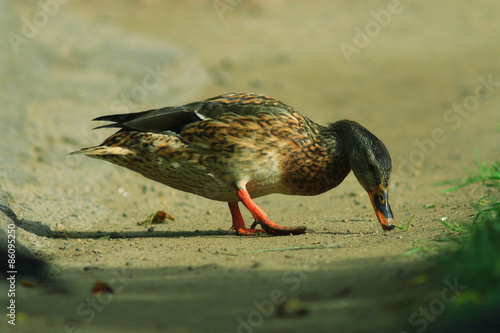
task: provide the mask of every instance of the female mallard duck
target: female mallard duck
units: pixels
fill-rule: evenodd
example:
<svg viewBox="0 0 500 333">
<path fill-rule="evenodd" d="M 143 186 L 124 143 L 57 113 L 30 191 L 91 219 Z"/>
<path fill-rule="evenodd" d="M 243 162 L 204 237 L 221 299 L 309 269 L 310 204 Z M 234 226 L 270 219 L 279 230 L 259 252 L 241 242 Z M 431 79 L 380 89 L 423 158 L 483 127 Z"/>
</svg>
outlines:
<svg viewBox="0 0 500 333">
<path fill-rule="evenodd" d="M 200 195 L 210 199 L 228 202 L 232 217 L 232 228 L 240 235 L 250 235 L 262 232 L 278 235 L 305 233 L 306 227 L 284 227 L 270 221 L 265 212 L 251 199 L 273 193 L 300 195 L 316 195 L 332 189 L 341 183 L 351 170 L 369 195 L 379 221 L 385 230 L 394 229 L 395 221 L 388 202 L 388 189 L 392 166 L 391 156 L 382 142 L 366 129 L 356 122 L 347 120 L 338 121 L 325 127 L 317 124 L 282 102 L 274 98 L 256 94 L 238 94 L 232 93 L 189 104 L 134 113 L 102 116 L 93 120 L 115 122 L 101 127 L 116 127 L 121 129 L 105 140 L 101 145 L 74 152 L 109 161 L 137 172 L 148 178 L 180 190 Z M 249 210 L 255 220 L 251 228 L 246 228 L 238 206 L 238 200 Z M 254 229 L 258 223 L 263 229 Z"/>
</svg>

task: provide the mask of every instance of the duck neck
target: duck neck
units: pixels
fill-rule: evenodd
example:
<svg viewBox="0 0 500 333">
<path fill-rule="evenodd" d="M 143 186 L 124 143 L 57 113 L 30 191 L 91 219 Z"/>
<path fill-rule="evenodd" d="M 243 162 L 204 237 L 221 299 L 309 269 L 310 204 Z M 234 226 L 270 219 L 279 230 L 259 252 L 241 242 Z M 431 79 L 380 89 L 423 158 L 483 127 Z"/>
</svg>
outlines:
<svg viewBox="0 0 500 333">
<path fill-rule="evenodd" d="M 284 179 L 285 189 L 284 193 L 288 194 L 309 195 L 316 195 L 327 191 L 339 185 L 350 172 L 349 156 L 342 141 L 337 139 L 338 131 L 315 124 L 309 126 L 311 131 L 309 135 L 311 140 L 299 150 L 295 151 L 289 160 L 294 162 L 288 164 Z"/>
<path fill-rule="evenodd" d="M 325 132 L 324 136 L 335 142 L 335 148 L 338 153 L 339 157 L 349 165 L 349 169 L 353 168 L 354 164 L 352 161 L 355 156 L 360 153 L 360 150 L 362 145 L 360 141 L 360 132 L 365 129 L 358 122 L 347 120 L 342 120 L 328 125 L 324 130 Z"/>
</svg>

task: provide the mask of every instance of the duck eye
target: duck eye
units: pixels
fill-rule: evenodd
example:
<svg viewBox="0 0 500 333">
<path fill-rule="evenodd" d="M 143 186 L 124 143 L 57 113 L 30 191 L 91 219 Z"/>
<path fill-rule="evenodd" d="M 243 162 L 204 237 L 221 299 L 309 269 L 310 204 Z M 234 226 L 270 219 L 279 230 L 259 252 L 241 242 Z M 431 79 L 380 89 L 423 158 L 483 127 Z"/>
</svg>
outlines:
<svg viewBox="0 0 500 333">
<path fill-rule="evenodd" d="M 370 172 L 374 172 L 375 170 L 375 166 L 373 164 L 369 163 L 368 166 L 368 168 Z"/>
</svg>

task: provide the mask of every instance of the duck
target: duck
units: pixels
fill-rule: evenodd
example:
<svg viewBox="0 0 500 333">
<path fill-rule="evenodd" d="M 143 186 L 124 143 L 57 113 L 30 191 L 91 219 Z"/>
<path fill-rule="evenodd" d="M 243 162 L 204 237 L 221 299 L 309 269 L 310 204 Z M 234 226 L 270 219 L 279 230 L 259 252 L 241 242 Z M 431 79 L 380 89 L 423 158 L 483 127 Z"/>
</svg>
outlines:
<svg viewBox="0 0 500 333">
<path fill-rule="evenodd" d="M 308 196 L 318 195 L 337 187 L 352 171 L 360 184 L 367 192 L 378 220 L 384 230 L 393 230 L 396 224 L 389 202 L 389 185 L 392 168 L 392 159 L 385 145 L 373 134 L 357 122 L 350 120 L 340 120 L 323 126 L 316 123 L 278 99 L 261 94 L 249 93 L 229 93 L 179 106 L 171 106 L 139 112 L 101 116 L 92 120 L 111 122 L 94 128 L 118 128 L 117 132 L 108 137 L 102 144 L 72 152 L 107 161 L 134 171 L 150 179 L 178 190 L 195 194 L 209 199 L 228 203 L 232 219 L 231 229 L 238 235 L 256 235 L 264 233 L 275 235 L 297 235 L 306 233 L 306 226 L 283 226 L 270 220 L 264 211 L 253 199 L 274 193 Z M 254 220 L 250 228 L 246 227 L 239 206 L 240 202 L 250 212 Z"/>
</svg>

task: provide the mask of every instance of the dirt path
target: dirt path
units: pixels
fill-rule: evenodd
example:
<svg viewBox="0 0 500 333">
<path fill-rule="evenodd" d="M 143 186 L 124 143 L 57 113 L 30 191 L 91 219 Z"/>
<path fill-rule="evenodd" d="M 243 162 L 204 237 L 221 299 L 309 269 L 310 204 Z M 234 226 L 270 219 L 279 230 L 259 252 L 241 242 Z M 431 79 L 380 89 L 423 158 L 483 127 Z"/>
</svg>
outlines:
<svg viewBox="0 0 500 333">
<path fill-rule="evenodd" d="M 422 247 L 448 246 L 432 240 L 449 236 L 451 231 L 440 224 L 441 218 L 460 223 L 470 222 L 473 210 L 470 204 L 481 197 L 481 190 L 441 194 L 442 186 L 435 183 L 464 175 L 463 166 L 473 167 L 475 147 L 481 158 L 498 159 L 500 108 L 500 65 L 498 61 L 499 4 L 491 2 L 443 1 L 384 2 L 316 1 L 312 4 L 300 1 L 153 1 L 73 2 L 45 7 L 30 2 L 4 3 L 5 29 L 25 39 L 5 40 L 2 48 L 9 51 L 0 56 L 1 92 L 0 203 L 16 213 L 18 247 L 52 263 L 52 286 L 16 286 L 17 325 L 0 324 L 1 331 L 13 332 L 165 332 L 356 332 L 367 331 L 416 332 L 421 326 L 407 326 L 416 306 L 427 306 L 444 284 L 425 271 L 427 260 L 424 251 L 410 252 Z M 375 218 L 369 199 L 351 174 L 339 188 L 317 197 L 269 196 L 256 200 L 272 219 L 285 225 L 308 225 L 309 234 L 290 237 L 238 237 L 228 231 L 231 217 L 226 205 L 166 188 L 131 172 L 100 161 L 65 155 L 70 151 L 100 142 L 111 131 L 90 131 L 92 118 L 110 112 L 125 112 L 184 103 L 231 91 L 263 93 L 280 98 L 320 124 L 346 118 L 359 121 L 383 140 L 394 158 L 394 174 L 391 186 L 391 205 L 399 225 L 405 225 L 413 215 L 410 230 L 383 231 Z M 150 229 L 136 224 L 163 207 L 160 194 L 176 220 Z M 290 305 L 280 317 L 277 304 L 295 298 L 309 313 L 295 316 Z M 91 295 L 95 281 L 108 282 L 115 294 Z M 13 220 L 0 211 L 1 231 Z"/>
</svg>

